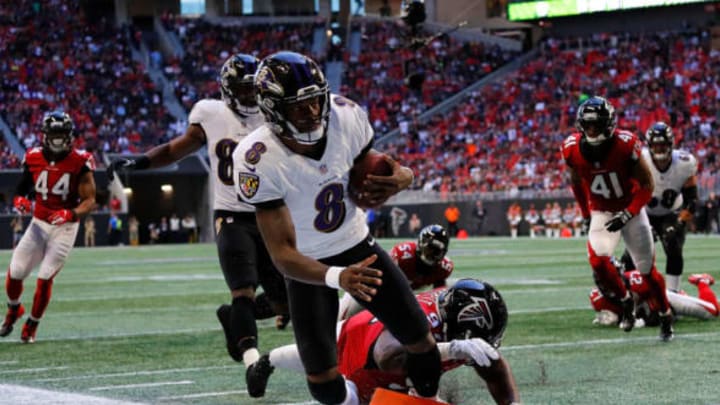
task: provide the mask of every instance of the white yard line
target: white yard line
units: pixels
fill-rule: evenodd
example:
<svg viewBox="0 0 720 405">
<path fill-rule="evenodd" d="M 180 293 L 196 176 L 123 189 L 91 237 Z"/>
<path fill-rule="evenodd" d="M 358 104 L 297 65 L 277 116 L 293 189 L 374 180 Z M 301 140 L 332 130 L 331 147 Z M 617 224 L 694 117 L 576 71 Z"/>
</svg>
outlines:
<svg viewBox="0 0 720 405">
<path fill-rule="evenodd" d="M 2 395 L 0 402 L 15 405 L 33 405 L 42 404 L 65 405 L 141 405 L 141 403 L 135 402 L 116 400 L 94 396 L 35 388 L 5 384 L 0 384 L 0 395 Z"/>
<path fill-rule="evenodd" d="M 0 365 L 10 365 L 19 363 L 19 361 L 15 360 L 13 361 L 0 361 Z"/>
<path fill-rule="evenodd" d="M 6 374 L 27 373 L 35 373 L 48 371 L 59 370 L 64 370 L 70 368 L 66 366 L 62 366 L 60 367 L 52 367 L 34 368 L 20 369 L 4 370 L 0 371 L 0 374 Z"/>
<path fill-rule="evenodd" d="M 117 385 L 112 385 L 104 386 L 89 388 L 88 391 L 99 391 L 121 389 L 143 388 L 163 386 L 178 385 L 187 385 L 194 384 L 194 381 L 188 380 L 183 380 L 179 381 L 171 381 L 148 383 L 133 384 Z"/>
<path fill-rule="evenodd" d="M 607 344 L 618 344 L 637 343 L 647 341 L 659 341 L 658 336 L 644 336 L 640 337 L 630 337 L 606 339 L 599 339 L 579 341 L 569 342 L 562 342 L 526 345 L 508 346 L 502 348 L 501 351 L 505 352 L 510 351 L 533 350 L 544 348 L 559 348 L 578 347 L 590 345 Z M 676 340 L 720 336 L 720 332 L 707 332 L 709 333 L 676 334 Z"/>
<path fill-rule="evenodd" d="M 33 380 L 37 382 L 54 382 L 75 380 L 108 378 L 121 377 L 127 377 L 144 376 L 166 374 L 183 373 L 201 371 L 219 370 L 228 369 L 236 369 L 239 367 L 235 365 L 229 366 L 217 366 L 203 367 L 183 368 L 152 370 L 145 370 L 119 373 L 97 374 L 83 375 L 55 378 L 46 378 Z"/>
<path fill-rule="evenodd" d="M 191 394 L 181 395 L 168 396 L 164 396 L 156 398 L 156 400 L 162 401 L 182 399 L 192 399 L 201 398 L 222 396 L 233 395 L 241 394 L 248 395 L 246 390 L 235 390 L 233 391 L 207 392 Z"/>
</svg>

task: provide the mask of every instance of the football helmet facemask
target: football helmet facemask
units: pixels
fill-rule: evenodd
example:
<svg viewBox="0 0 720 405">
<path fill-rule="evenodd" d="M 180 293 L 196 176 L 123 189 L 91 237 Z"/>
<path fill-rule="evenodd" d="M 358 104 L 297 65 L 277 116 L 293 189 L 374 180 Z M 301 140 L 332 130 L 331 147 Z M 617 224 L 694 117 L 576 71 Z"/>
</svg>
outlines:
<svg viewBox="0 0 720 405">
<path fill-rule="evenodd" d="M 674 142 L 674 136 L 671 128 L 665 122 L 656 122 L 647 130 L 645 135 L 650 154 L 653 160 L 660 161 L 664 161 L 670 158 L 672 154 L 672 150 Z"/>
<path fill-rule="evenodd" d="M 56 154 L 60 154 L 68 152 L 72 149 L 74 138 L 74 123 L 67 113 L 60 111 L 55 111 L 45 114 L 41 127 L 41 131 L 43 135 L 42 145 L 49 151 Z"/>
<path fill-rule="evenodd" d="M 496 289 L 488 283 L 474 279 L 466 278 L 458 281 L 451 287 L 439 296 L 438 303 L 444 323 L 446 341 L 458 339 L 481 338 L 495 347 L 499 347 L 508 321 L 508 313 L 506 305 L 502 297 Z"/>
<path fill-rule="evenodd" d="M 314 145 L 324 138 L 327 128 L 330 110 L 329 104 L 330 96 L 328 83 L 322 71 L 316 63 L 308 57 L 294 52 L 282 51 L 271 55 L 262 60 L 258 69 L 255 79 L 258 104 L 272 130 L 279 136 L 293 140 L 302 145 Z M 307 118 L 291 120 L 289 110 L 297 107 L 302 108 Z"/>
<path fill-rule="evenodd" d="M 418 246 L 418 256 L 423 263 L 429 266 L 437 264 L 444 258 L 447 253 L 449 245 L 449 237 L 447 232 L 441 225 L 433 224 L 422 229 L 420 233 L 417 246 Z"/>
<path fill-rule="evenodd" d="M 617 121 L 614 107 L 603 97 L 593 96 L 581 104 L 577 112 L 575 127 L 583 134 L 584 139 L 590 146 L 598 146 L 612 137 L 617 124 Z"/>
<path fill-rule="evenodd" d="M 254 86 L 254 77 L 259 61 L 255 56 L 239 53 L 230 57 L 222 66 L 219 79 L 221 95 L 223 100 L 228 106 L 232 110 L 243 117 L 259 113 Z"/>
</svg>

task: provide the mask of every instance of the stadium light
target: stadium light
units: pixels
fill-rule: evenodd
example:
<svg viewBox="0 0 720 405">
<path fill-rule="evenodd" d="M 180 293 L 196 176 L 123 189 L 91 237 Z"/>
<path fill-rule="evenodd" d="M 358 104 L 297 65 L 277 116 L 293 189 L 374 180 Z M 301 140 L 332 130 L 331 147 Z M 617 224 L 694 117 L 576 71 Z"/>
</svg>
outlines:
<svg viewBox="0 0 720 405">
<path fill-rule="evenodd" d="M 126 187 L 124 188 L 123 189 L 123 193 L 128 196 L 133 194 L 133 192 L 132 188 Z"/>
<path fill-rule="evenodd" d="M 163 192 L 164 193 L 172 193 L 173 191 L 173 186 L 170 184 L 163 184 L 162 186 L 161 184 L 161 189 Z"/>
</svg>

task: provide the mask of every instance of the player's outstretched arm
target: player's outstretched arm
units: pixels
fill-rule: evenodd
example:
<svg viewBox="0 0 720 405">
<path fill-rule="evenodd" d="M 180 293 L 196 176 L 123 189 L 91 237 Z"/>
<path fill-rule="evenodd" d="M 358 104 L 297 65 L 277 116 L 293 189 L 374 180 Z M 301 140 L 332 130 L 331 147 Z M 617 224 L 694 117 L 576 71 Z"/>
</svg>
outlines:
<svg viewBox="0 0 720 405">
<path fill-rule="evenodd" d="M 501 357 L 495 361 L 488 367 L 482 367 L 475 365 L 474 368 L 477 374 L 485 380 L 489 391 L 497 404 L 504 405 L 517 404 L 521 403 L 519 392 L 513 375 L 510 367 L 505 358 Z"/>
<path fill-rule="evenodd" d="M 89 171 L 83 174 L 80 179 L 78 185 L 78 194 L 81 200 L 78 206 L 74 210 L 77 217 L 82 217 L 93 211 L 96 207 L 96 187 L 94 179 L 93 172 Z"/>
<path fill-rule="evenodd" d="M 108 167 L 107 174 L 112 182 L 115 172 L 134 170 L 142 170 L 154 167 L 161 167 L 166 166 L 177 161 L 201 148 L 205 143 L 205 133 L 201 126 L 197 124 L 190 124 L 183 135 L 163 144 L 156 146 L 138 158 L 122 158 L 114 160 Z"/>
<path fill-rule="evenodd" d="M 324 285 L 334 288 L 341 288 L 359 299 L 370 301 L 377 291 L 373 286 L 381 285 L 382 272 L 369 267 L 378 257 L 373 255 L 354 265 L 346 267 L 328 266 L 299 252 L 296 247 L 296 235 L 289 209 L 283 203 L 270 208 L 266 207 L 256 206 L 256 214 L 257 224 L 269 253 L 275 265 L 284 275 L 305 283 L 317 285 Z"/>
</svg>

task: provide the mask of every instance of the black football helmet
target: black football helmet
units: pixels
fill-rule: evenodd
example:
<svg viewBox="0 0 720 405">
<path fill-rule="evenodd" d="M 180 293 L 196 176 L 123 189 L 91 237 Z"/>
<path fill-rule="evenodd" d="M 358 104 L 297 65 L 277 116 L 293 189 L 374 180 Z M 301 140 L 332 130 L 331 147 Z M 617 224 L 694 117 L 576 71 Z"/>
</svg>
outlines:
<svg viewBox="0 0 720 405">
<path fill-rule="evenodd" d="M 664 161 L 671 158 L 674 141 L 674 136 L 671 128 L 665 122 L 655 122 L 646 132 L 646 141 L 648 145 L 650 154 L 653 160 L 660 161 Z"/>
<path fill-rule="evenodd" d="M 255 85 L 259 106 L 271 128 L 279 136 L 289 138 L 303 145 L 314 145 L 324 138 L 327 128 L 330 110 L 330 96 L 328 83 L 322 71 L 314 61 L 303 55 L 294 52 L 282 51 L 273 54 L 262 60 L 255 77 Z M 297 127 L 298 123 L 289 122 L 287 112 L 288 106 L 311 99 L 317 97 L 320 106 L 319 117 L 309 117 L 308 119 L 316 119 L 319 123 L 315 129 L 307 132 L 300 132 Z"/>
<path fill-rule="evenodd" d="M 506 305 L 502 297 L 496 289 L 488 283 L 476 279 L 466 278 L 458 281 L 446 291 L 439 296 L 438 303 L 442 317 L 444 321 L 445 337 L 447 341 L 458 339 L 481 338 L 495 347 L 499 347 L 508 321 L 508 313 Z"/>
<path fill-rule="evenodd" d="M 417 246 L 418 256 L 423 263 L 430 266 L 437 264 L 444 258 L 447 253 L 449 246 L 449 236 L 445 228 L 437 224 L 432 224 L 422 229 L 420 233 Z"/>
<path fill-rule="evenodd" d="M 231 110 L 244 117 L 259 113 L 254 86 L 254 77 L 259 63 L 259 59 L 251 55 L 239 53 L 230 57 L 222 66 L 219 79 L 221 95 L 223 100 Z"/>
<path fill-rule="evenodd" d="M 617 120 L 614 107 L 603 97 L 593 96 L 582 103 L 578 109 L 575 123 L 576 127 L 583 135 L 583 140 L 592 146 L 597 146 L 603 143 L 612 137 L 617 124 Z"/>
<path fill-rule="evenodd" d="M 61 154 L 69 152 L 73 148 L 74 134 L 74 123 L 67 113 L 60 111 L 54 111 L 45 114 L 42 122 L 41 129 L 43 136 L 42 145 L 50 152 L 56 154 Z"/>
</svg>

